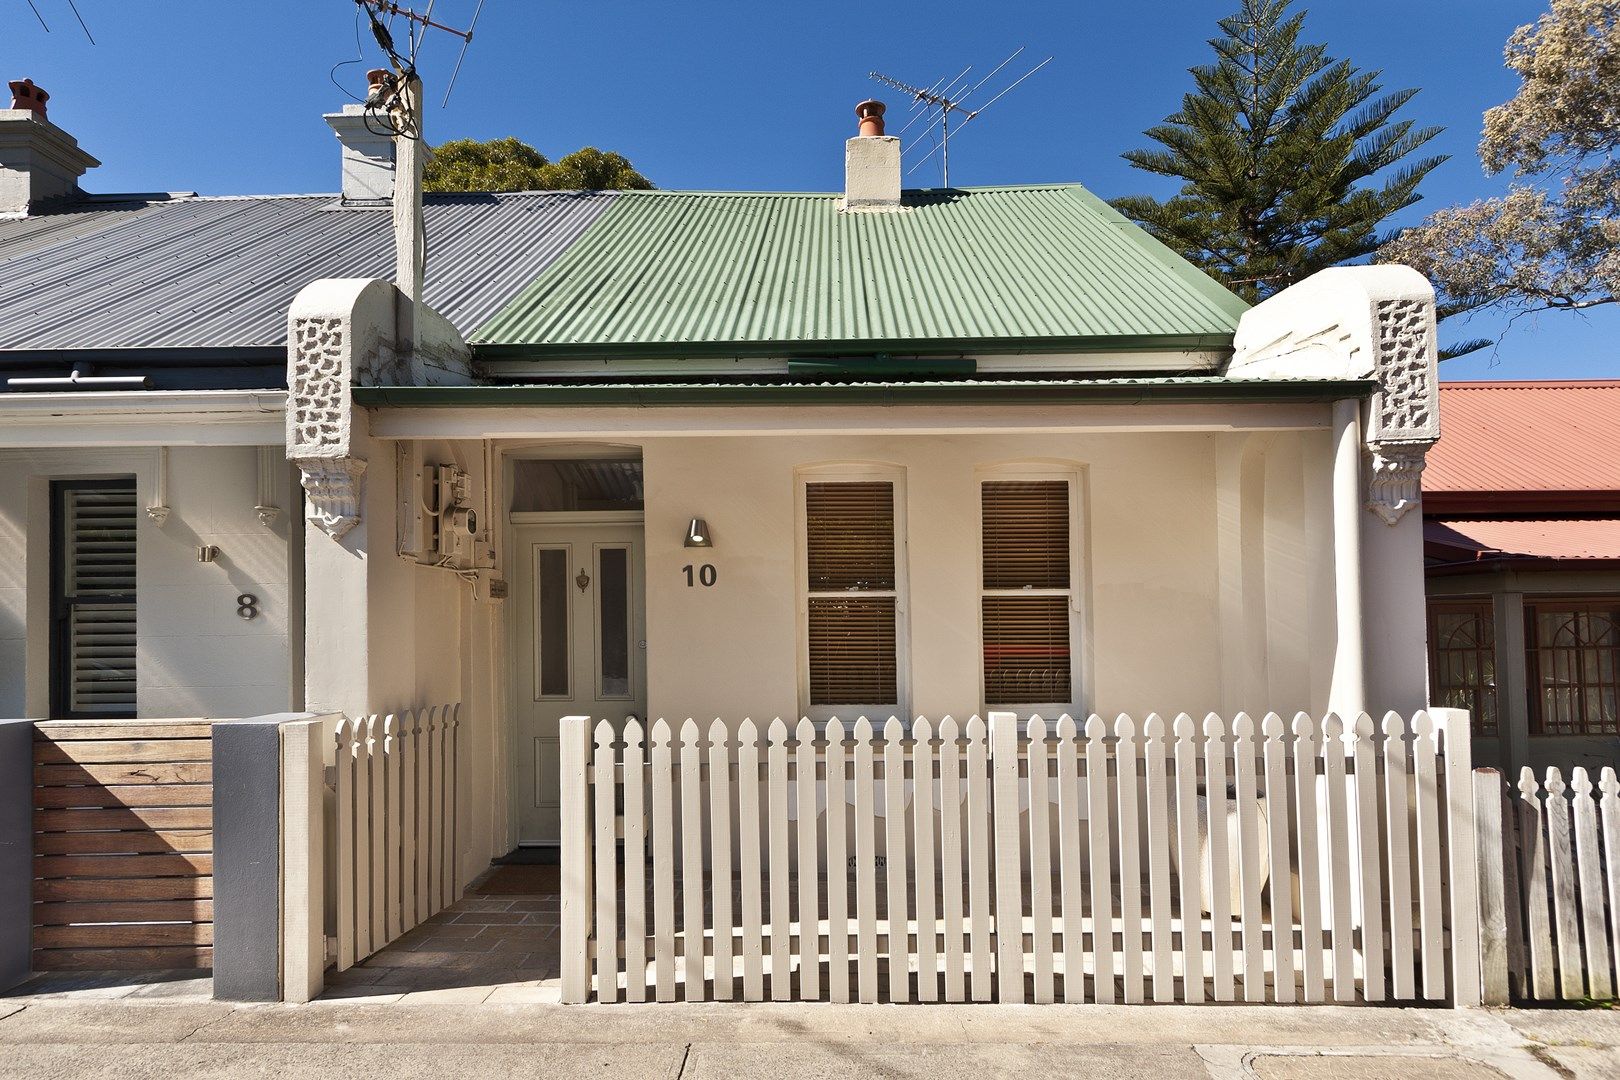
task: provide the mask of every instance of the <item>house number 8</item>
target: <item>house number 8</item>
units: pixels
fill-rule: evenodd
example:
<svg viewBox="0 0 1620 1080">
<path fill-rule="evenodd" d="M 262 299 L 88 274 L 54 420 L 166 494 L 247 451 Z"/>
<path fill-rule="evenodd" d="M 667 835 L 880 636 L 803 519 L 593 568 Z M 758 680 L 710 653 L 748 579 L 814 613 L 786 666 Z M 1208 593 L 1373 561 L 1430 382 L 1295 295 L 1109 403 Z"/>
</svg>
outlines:
<svg viewBox="0 0 1620 1080">
<path fill-rule="evenodd" d="M 240 618 L 250 620 L 258 616 L 258 598 L 253 594 L 244 593 L 237 596 L 237 613 Z"/>
<path fill-rule="evenodd" d="M 712 564 L 704 564 L 700 567 L 689 564 L 683 567 L 683 571 L 686 577 L 686 583 L 689 588 L 700 583 L 705 588 L 714 586 L 717 581 L 717 568 Z"/>
</svg>

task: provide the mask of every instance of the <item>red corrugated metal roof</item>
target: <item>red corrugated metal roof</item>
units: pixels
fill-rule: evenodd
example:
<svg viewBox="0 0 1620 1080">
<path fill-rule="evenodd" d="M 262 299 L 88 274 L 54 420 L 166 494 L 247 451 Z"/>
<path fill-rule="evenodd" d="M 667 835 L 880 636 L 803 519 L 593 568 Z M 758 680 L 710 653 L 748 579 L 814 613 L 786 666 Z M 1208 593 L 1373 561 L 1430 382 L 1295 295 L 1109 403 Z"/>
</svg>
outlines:
<svg viewBox="0 0 1620 1080">
<path fill-rule="evenodd" d="M 1620 380 L 1594 381 L 1468 382 L 1443 383 L 1440 388 L 1441 438 L 1428 455 L 1423 481 L 1424 492 L 1529 492 L 1620 491 Z"/>
<path fill-rule="evenodd" d="M 1569 559 L 1620 559 L 1620 518 L 1596 519 L 1438 520 L 1425 521 L 1425 540 L 1427 544 L 1459 549 L 1459 559 L 1522 558 Z"/>
</svg>

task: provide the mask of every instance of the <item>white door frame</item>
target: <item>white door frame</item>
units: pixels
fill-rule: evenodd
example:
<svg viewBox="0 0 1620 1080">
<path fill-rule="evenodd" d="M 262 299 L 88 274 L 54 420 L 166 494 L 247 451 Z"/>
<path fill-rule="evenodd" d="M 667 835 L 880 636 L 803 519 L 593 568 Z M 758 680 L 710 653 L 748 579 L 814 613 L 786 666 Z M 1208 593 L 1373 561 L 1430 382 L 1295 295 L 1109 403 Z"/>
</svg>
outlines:
<svg viewBox="0 0 1620 1080">
<path fill-rule="evenodd" d="M 533 607 L 533 597 L 513 590 L 507 605 L 507 697 L 510 713 L 505 731 L 507 782 L 507 834 L 511 847 L 542 846 L 522 841 L 522 784 L 515 782 L 524 760 L 516 711 L 532 700 L 531 688 L 526 682 L 525 674 L 533 647 L 532 634 L 524 634 L 525 606 Z M 521 512 L 513 511 L 505 515 L 503 543 L 509 580 L 518 579 L 516 560 L 529 557 L 528 552 L 519 550 L 519 538 L 523 530 L 546 526 L 645 525 L 645 511 L 585 511 Z M 644 681 L 646 676 L 646 649 L 632 652 L 633 668 Z M 631 568 L 645 582 L 645 533 L 643 527 L 639 564 Z"/>
</svg>

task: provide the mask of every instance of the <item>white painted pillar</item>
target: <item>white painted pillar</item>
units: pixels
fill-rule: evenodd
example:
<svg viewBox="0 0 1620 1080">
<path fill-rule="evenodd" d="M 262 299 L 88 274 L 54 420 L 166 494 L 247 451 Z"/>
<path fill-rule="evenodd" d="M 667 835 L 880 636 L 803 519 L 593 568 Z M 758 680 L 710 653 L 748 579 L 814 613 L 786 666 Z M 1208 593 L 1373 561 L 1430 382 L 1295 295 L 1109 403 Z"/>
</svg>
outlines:
<svg viewBox="0 0 1620 1080">
<path fill-rule="evenodd" d="M 1409 509 L 1390 524 L 1379 512 L 1364 510 L 1360 513 L 1366 709 L 1378 716 L 1391 709 L 1407 716 L 1428 706 L 1427 634 L 1422 515 L 1415 489 Z"/>
<path fill-rule="evenodd" d="M 1332 514 L 1333 518 L 1336 638 L 1328 707 L 1342 717 L 1353 718 L 1366 708 L 1366 670 L 1363 632 L 1362 557 L 1362 519 L 1369 516 L 1362 508 L 1361 462 L 1362 454 L 1360 403 L 1357 399 L 1341 399 L 1333 403 L 1332 424 Z M 1422 607 L 1421 590 L 1415 600 Z"/>
</svg>

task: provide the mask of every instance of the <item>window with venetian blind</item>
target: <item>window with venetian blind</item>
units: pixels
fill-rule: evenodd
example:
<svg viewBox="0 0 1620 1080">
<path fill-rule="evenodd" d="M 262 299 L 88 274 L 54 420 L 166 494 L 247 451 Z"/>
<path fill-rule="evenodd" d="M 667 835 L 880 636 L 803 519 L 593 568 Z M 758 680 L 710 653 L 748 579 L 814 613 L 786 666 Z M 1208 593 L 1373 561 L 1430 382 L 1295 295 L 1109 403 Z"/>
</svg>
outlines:
<svg viewBox="0 0 1620 1080">
<path fill-rule="evenodd" d="M 136 504 L 134 480 L 97 480 L 54 483 L 53 622 L 54 626 L 52 714 L 64 718 L 131 718 L 136 714 Z"/>
<path fill-rule="evenodd" d="M 817 707 L 872 706 L 898 708 L 897 608 L 899 579 L 896 552 L 895 484 L 890 481 L 813 481 L 804 484 L 804 499 L 809 705 Z"/>
<path fill-rule="evenodd" d="M 1533 734 L 1591 736 L 1620 734 L 1620 598 L 1609 597 L 1575 600 L 1538 600 L 1525 603 L 1526 647 L 1530 685 L 1530 727 Z"/>
<path fill-rule="evenodd" d="M 1070 481 L 1060 480 L 992 480 L 981 484 L 982 540 L 982 628 L 985 700 L 987 705 L 1067 705 L 1075 701 L 1071 641 L 1075 593 L 1071 565 L 1071 514 Z"/>
</svg>

